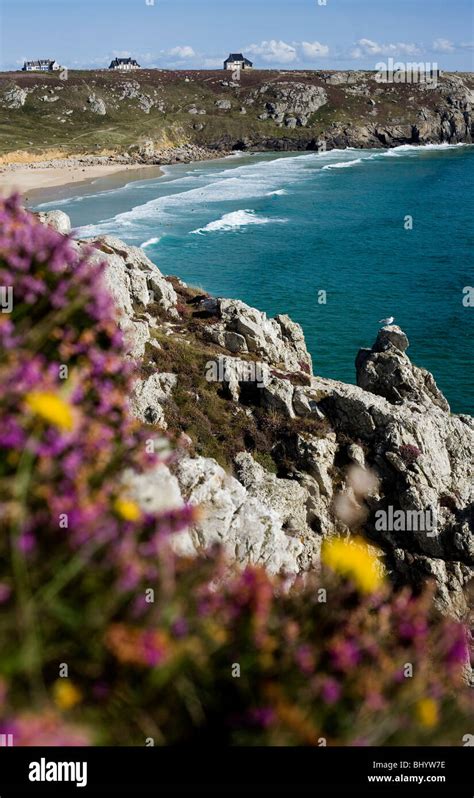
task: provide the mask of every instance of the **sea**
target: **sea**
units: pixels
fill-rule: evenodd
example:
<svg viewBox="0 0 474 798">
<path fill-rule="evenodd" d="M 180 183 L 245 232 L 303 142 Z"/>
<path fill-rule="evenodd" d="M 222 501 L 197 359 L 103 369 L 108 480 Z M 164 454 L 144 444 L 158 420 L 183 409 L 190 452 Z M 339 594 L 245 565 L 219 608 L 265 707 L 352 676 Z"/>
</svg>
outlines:
<svg viewBox="0 0 474 798">
<path fill-rule="evenodd" d="M 430 145 L 421 147 L 403 146 L 387 150 L 344 149 L 318 153 L 236 153 L 224 159 L 163 167 L 163 175 L 111 187 L 101 179 L 67 196 L 37 205 L 36 209 L 63 209 L 81 238 L 109 234 L 141 248 L 165 275 L 175 275 L 213 295 L 239 299 L 272 315 L 285 313 L 302 325 L 317 375 L 355 383 L 355 358 L 359 348 L 373 345 L 382 319 L 393 316 L 410 340 L 409 356 L 414 363 L 432 372 L 455 413 L 474 413 L 474 145 Z"/>
</svg>

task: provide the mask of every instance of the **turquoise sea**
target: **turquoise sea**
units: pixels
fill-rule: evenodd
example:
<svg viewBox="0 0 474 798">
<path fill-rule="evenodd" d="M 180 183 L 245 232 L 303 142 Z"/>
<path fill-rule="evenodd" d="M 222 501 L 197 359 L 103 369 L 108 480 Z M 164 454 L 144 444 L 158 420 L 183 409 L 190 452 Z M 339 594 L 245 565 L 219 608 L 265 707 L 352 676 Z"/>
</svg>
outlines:
<svg viewBox="0 0 474 798">
<path fill-rule="evenodd" d="M 348 382 L 355 382 L 354 359 L 359 348 L 373 344 L 381 319 L 392 314 L 411 340 L 409 355 L 413 361 L 431 371 L 455 412 L 474 413 L 474 308 L 463 306 L 463 288 L 474 285 L 474 146 L 434 145 L 420 148 L 405 146 L 390 150 L 334 150 L 328 153 L 252 154 L 238 153 L 224 160 L 164 168 L 164 177 L 130 183 L 122 188 L 101 188 L 101 181 L 73 196 L 37 207 L 65 209 L 82 236 L 112 234 L 142 248 L 165 274 L 173 274 L 216 295 L 238 298 L 270 314 L 287 313 L 302 325 L 314 362 L 314 373 Z"/>
</svg>

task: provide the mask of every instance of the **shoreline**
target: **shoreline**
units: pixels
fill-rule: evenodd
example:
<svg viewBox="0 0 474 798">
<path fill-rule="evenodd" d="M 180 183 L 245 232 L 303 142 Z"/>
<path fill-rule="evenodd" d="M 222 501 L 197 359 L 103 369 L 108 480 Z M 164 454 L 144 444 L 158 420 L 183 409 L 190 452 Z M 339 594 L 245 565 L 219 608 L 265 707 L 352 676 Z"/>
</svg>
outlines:
<svg viewBox="0 0 474 798">
<path fill-rule="evenodd" d="M 54 201 L 71 195 L 71 189 L 86 188 L 97 181 L 103 182 L 101 189 L 122 187 L 129 182 L 161 177 L 164 173 L 161 167 L 178 163 L 190 163 L 223 158 L 233 153 L 225 151 L 208 150 L 192 145 L 156 151 L 135 159 L 128 156 L 103 156 L 85 155 L 67 158 L 52 158 L 41 161 L 11 162 L 6 164 L 0 163 L 0 198 L 16 191 L 22 194 L 25 204 Z"/>
<path fill-rule="evenodd" d="M 93 186 L 98 191 L 121 188 L 130 183 L 164 176 L 163 166 L 183 163 L 194 163 L 228 158 L 235 154 L 235 150 L 227 151 L 207 150 L 195 147 L 190 148 L 175 148 L 157 153 L 152 160 L 125 160 L 120 157 L 86 155 L 76 157 L 38 161 L 0 163 L 0 197 L 8 195 L 16 191 L 23 195 L 25 205 L 48 203 L 74 196 L 77 189 L 87 189 Z M 461 147 L 470 145 L 462 143 L 453 144 L 441 143 L 441 144 L 407 145 L 416 148 Z M 264 154 L 268 153 L 283 154 L 280 150 L 249 150 L 247 154 Z M 398 147 L 367 147 L 367 149 L 398 149 Z M 305 150 L 295 150 L 290 152 L 304 154 Z M 345 146 L 339 149 L 345 150 L 350 148 Z"/>
<path fill-rule="evenodd" d="M 129 182 L 162 176 L 164 171 L 156 164 L 145 164 L 141 163 L 125 164 L 114 163 L 106 164 L 88 164 L 59 162 L 38 166 L 32 163 L 26 164 L 20 166 L 12 165 L 0 169 L 0 196 L 4 196 L 17 191 L 22 194 L 25 203 L 54 200 L 62 198 L 62 193 L 69 194 L 71 189 L 86 188 L 98 181 L 111 184 L 111 187 L 120 188 Z"/>
</svg>

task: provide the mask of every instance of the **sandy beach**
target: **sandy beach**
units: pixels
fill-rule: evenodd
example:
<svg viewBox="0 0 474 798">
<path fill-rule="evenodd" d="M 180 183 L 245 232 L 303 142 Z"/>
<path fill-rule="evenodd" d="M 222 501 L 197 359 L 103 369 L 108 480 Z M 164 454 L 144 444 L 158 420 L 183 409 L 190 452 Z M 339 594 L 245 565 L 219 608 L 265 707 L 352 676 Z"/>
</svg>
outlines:
<svg viewBox="0 0 474 798">
<path fill-rule="evenodd" d="M 8 165 L 0 168 L 0 196 L 4 196 L 16 191 L 20 192 L 24 197 L 25 201 L 38 201 L 48 195 L 54 194 L 54 189 L 76 187 L 90 184 L 97 180 L 108 179 L 113 180 L 116 187 L 124 184 L 133 180 L 142 180 L 163 174 L 157 165 L 116 164 L 96 164 L 92 165 L 62 162 L 56 164 L 40 165 L 34 164 Z"/>
</svg>

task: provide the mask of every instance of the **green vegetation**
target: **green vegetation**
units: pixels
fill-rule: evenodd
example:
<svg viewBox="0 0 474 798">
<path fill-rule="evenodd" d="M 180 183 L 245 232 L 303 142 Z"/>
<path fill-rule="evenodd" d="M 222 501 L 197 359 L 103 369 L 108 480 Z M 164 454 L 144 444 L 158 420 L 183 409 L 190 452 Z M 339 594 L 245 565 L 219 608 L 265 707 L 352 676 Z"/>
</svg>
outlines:
<svg viewBox="0 0 474 798">
<path fill-rule="evenodd" d="M 252 146 L 291 149 L 305 148 L 333 125 L 386 124 L 404 124 L 416 118 L 422 100 L 423 107 L 434 112 L 445 100 L 438 90 L 423 93 L 422 98 L 412 85 L 387 85 L 381 94 L 368 73 L 357 73 L 360 77 L 355 85 L 332 85 L 327 82 L 328 73 L 261 71 L 242 73 L 240 85 L 228 86 L 230 77 L 222 71 L 180 71 L 144 70 L 128 75 L 106 70 L 92 71 L 69 71 L 67 80 L 61 80 L 57 74 L 11 72 L 0 74 L 0 161 L 29 161 L 44 155 L 49 158 L 78 154 L 133 154 L 146 139 L 164 149 L 190 144 L 224 150 L 250 139 Z M 278 97 L 278 85 L 293 83 L 324 87 L 328 97 L 328 102 L 309 118 L 307 126 L 291 129 L 260 118 L 267 100 Z M 4 98 L 12 88 L 27 92 L 22 106 Z M 91 96 L 105 103 L 105 116 L 94 112 Z M 217 100 L 231 100 L 231 110 L 216 108 Z M 373 116 L 368 96 L 376 98 L 377 114 Z M 463 75 L 463 80 L 471 86 L 472 76 Z M 206 113 L 188 113 L 193 107 Z M 265 87 L 271 91 L 261 93 Z"/>
<path fill-rule="evenodd" d="M 232 470 L 234 457 L 238 452 L 250 451 L 261 464 L 276 474 L 276 466 L 271 455 L 274 446 L 302 432 L 317 434 L 322 432 L 321 422 L 310 420 L 289 420 L 284 414 L 255 408 L 252 415 L 247 415 L 245 409 L 227 397 L 221 384 L 206 381 L 206 364 L 213 356 L 212 350 L 195 342 L 187 342 L 174 336 L 154 334 L 162 349 L 150 348 L 147 354 L 153 359 L 153 368 L 150 367 L 150 373 L 157 368 L 161 372 L 171 371 L 180 374 L 179 384 L 173 391 L 173 396 L 165 406 L 165 415 L 170 433 L 178 435 L 184 431 L 193 441 L 194 453 L 216 459 L 226 470 Z M 285 471 L 291 469 L 290 461 L 285 464 Z M 218 356 L 217 348 L 214 357 Z"/>
<path fill-rule="evenodd" d="M 182 316 L 182 321 L 176 324 L 172 335 L 167 335 L 162 331 L 154 331 L 154 337 L 161 347 L 148 346 L 145 360 L 149 363 L 143 370 L 146 377 L 157 371 L 178 373 L 180 378 L 171 398 L 165 405 L 165 415 L 170 433 L 178 436 L 184 431 L 192 440 L 194 453 L 216 459 L 226 470 L 232 470 L 235 454 L 249 450 L 258 462 L 273 473 L 278 471 L 271 454 L 277 445 L 285 453 L 281 460 L 279 475 L 284 477 L 293 470 L 292 452 L 297 434 L 306 433 L 319 436 L 326 431 L 327 422 L 309 418 L 290 420 L 284 414 L 252 405 L 252 413 L 248 412 L 243 400 L 239 405 L 230 399 L 223 384 L 206 381 L 206 364 L 213 359 L 228 353 L 202 339 L 202 326 L 208 323 L 210 319 L 201 319 L 194 309 L 193 301 L 198 292 L 194 289 L 184 288 L 175 282 L 175 287 L 180 292 L 178 307 Z M 240 355 L 241 359 L 254 360 L 253 355 Z"/>
</svg>

